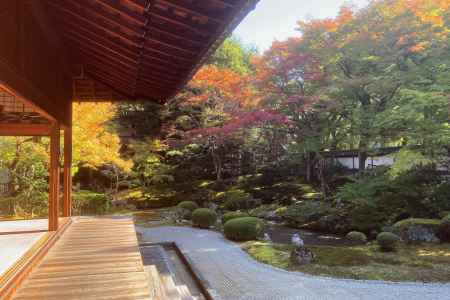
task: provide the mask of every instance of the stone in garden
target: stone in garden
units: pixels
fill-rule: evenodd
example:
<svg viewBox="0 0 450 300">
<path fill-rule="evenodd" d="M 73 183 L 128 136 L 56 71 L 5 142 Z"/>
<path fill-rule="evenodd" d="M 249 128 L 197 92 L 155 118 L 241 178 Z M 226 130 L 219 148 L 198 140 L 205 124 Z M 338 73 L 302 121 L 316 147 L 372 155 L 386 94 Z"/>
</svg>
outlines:
<svg viewBox="0 0 450 300">
<path fill-rule="evenodd" d="M 296 264 L 302 265 L 311 263 L 314 259 L 314 255 L 311 250 L 304 246 L 304 242 L 298 234 L 294 234 L 292 237 L 292 243 L 294 246 L 294 248 L 291 253 L 291 261 Z"/>
<path fill-rule="evenodd" d="M 438 235 L 440 220 L 428 219 L 410 218 L 398 222 L 394 224 L 394 232 L 399 235 L 402 240 L 408 243 L 417 242 L 426 242 L 437 243 L 440 241 Z"/>
</svg>

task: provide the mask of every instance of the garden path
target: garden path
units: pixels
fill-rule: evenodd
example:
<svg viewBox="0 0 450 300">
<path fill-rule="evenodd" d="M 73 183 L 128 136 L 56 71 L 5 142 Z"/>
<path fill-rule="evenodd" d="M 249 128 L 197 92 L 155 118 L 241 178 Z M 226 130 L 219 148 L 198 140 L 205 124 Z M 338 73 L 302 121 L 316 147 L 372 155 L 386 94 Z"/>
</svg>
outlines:
<svg viewBox="0 0 450 300">
<path fill-rule="evenodd" d="M 278 269 L 255 261 L 236 244 L 224 239 L 222 235 L 216 232 L 184 227 L 166 227 L 144 228 L 138 227 L 137 231 L 141 233 L 143 241 L 154 242 L 175 242 L 194 267 L 201 275 L 212 294 L 216 299 L 229 300 L 239 300 L 312 299 L 354 300 L 359 299 L 408 300 L 447 299 L 450 294 L 450 284 L 394 283 L 379 281 L 361 281 L 329 278 L 313 276 L 297 272 L 290 272 Z"/>
</svg>

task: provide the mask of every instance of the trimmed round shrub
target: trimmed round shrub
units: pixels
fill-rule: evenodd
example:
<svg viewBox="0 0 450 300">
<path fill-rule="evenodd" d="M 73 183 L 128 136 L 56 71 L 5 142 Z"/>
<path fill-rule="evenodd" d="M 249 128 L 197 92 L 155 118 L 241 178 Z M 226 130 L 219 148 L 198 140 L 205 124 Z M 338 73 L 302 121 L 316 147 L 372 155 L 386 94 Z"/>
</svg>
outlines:
<svg viewBox="0 0 450 300">
<path fill-rule="evenodd" d="M 346 237 L 348 240 L 357 242 L 366 243 L 367 241 L 367 237 L 364 233 L 357 231 L 352 231 L 348 233 L 347 233 Z"/>
<path fill-rule="evenodd" d="M 243 241 L 254 240 L 261 236 L 264 231 L 264 224 L 262 220 L 258 218 L 252 217 L 243 217 L 239 218 L 232 219 L 226 222 L 224 226 L 224 233 L 226 237 L 231 240 L 239 241 Z"/>
<path fill-rule="evenodd" d="M 233 212 L 228 212 L 223 215 L 222 219 L 222 223 L 224 224 L 228 221 L 232 219 L 246 217 L 250 216 L 247 213 L 238 211 L 231 211 Z"/>
<path fill-rule="evenodd" d="M 438 235 L 439 237 L 442 242 L 450 242 L 450 213 L 441 220 L 440 226 L 439 224 Z"/>
<path fill-rule="evenodd" d="M 379 246 L 382 251 L 395 251 L 399 240 L 398 236 L 392 233 L 388 232 L 383 232 L 377 235 L 377 242 Z"/>
<path fill-rule="evenodd" d="M 178 214 L 179 214 L 181 218 L 188 220 L 191 219 L 192 213 L 195 210 L 199 207 L 197 203 L 192 201 L 181 201 L 177 206 Z"/>
<path fill-rule="evenodd" d="M 182 201 L 176 206 L 179 208 L 188 210 L 193 211 L 199 207 L 197 203 L 192 201 Z"/>
<path fill-rule="evenodd" d="M 192 212 L 192 221 L 193 225 L 201 228 L 205 228 L 205 229 L 209 228 L 215 224 L 217 219 L 217 215 L 213 210 L 206 208 L 198 208 Z"/>
</svg>

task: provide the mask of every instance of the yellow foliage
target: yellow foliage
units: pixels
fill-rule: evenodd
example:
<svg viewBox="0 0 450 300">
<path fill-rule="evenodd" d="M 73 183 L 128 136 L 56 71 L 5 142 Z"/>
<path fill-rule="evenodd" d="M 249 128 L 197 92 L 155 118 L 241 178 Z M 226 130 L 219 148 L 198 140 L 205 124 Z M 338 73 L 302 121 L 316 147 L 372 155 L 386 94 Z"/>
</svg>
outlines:
<svg viewBox="0 0 450 300">
<path fill-rule="evenodd" d="M 81 164 L 86 166 L 97 167 L 107 163 L 112 163 L 127 172 L 132 168 L 132 162 L 122 159 L 119 154 L 120 146 L 120 140 L 117 134 L 108 128 L 107 123 L 115 116 L 116 112 L 115 106 L 110 103 L 74 103 L 73 108 L 73 156 L 74 166 Z"/>
</svg>

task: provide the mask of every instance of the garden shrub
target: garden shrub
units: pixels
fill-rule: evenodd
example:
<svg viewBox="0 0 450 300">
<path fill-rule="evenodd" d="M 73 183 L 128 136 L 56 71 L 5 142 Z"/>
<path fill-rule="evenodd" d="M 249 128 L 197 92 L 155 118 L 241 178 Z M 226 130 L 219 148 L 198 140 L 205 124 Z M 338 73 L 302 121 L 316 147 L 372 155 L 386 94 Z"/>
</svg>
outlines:
<svg viewBox="0 0 450 300">
<path fill-rule="evenodd" d="M 222 223 L 224 224 L 228 221 L 232 219 L 246 217 L 250 216 L 247 213 L 238 211 L 231 211 L 233 212 L 228 212 L 223 215 L 222 219 Z"/>
<path fill-rule="evenodd" d="M 0 216 L 4 217 L 7 216 L 12 216 L 20 218 L 24 218 L 45 217 L 48 213 L 48 194 L 44 192 L 37 191 L 33 193 L 21 193 L 13 197 L 0 197 Z"/>
<path fill-rule="evenodd" d="M 436 187 L 432 196 L 432 203 L 434 209 L 435 207 L 435 210 L 442 211 L 446 211 L 450 210 L 450 183 L 446 182 L 441 184 Z"/>
<path fill-rule="evenodd" d="M 357 242 L 366 243 L 367 241 L 367 237 L 364 233 L 357 231 L 350 231 L 346 236 L 347 239 L 353 241 Z"/>
<path fill-rule="evenodd" d="M 198 208 L 199 208 L 197 203 L 193 201 L 182 201 L 176 206 L 181 209 L 185 209 L 191 211 L 191 212 Z"/>
<path fill-rule="evenodd" d="M 438 242 L 439 240 L 437 236 L 439 231 L 439 227 L 442 222 L 438 219 L 428 219 L 414 218 L 410 218 L 398 222 L 394 224 L 394 232 L 401 237 L 400 238 L 406 242 Z"/>
<path fill-rule="evenodd" d="M 179 215 L 182 219 L 190 220 L 192 216 L 192 212 L 197 209 L 198 209 L 198 205 L 196 202 L 190 201 L 181 201 L 177 206 L 177 211 Z"/>
<path fill-rule="evenodd" d="M 392 233 L 388 232 L 381 232 L 381 233 L 377 235 L 377 242 L 379 246 L 382 251 L 395 251 L 399 240 L 398 236 Z"/>
<path fill-rule="evenodd" d="M 72 202 L 74 214 L 78 215 L 95 214 L 101 214 L 105 212 L 108 208 L 108 200 L 106 195 L 102 193 L 98 193 L 91 191 L 85 190 L 81 190 L 73 193 L 72 198 Z"/>
<path fill-rule="evenodd" d="M 385 222 L 387 218 L 386 212 L 383 211 L 375 207 L 367 205 L 359 205 L 350 210 L 350 218 L 351 228 L 362 232 L 369 233 L 374 230 L 379 230 Z"/>
<path fill-rule="evenodd" d="M 209 228 L 215 224 L 217 219 L 217 215 L 213 210 L 206 208 L 197 208 L 199 209 L 195 209 L 192 213 L 192 219 L 193 225 L 201 228 L 205 228 L 205 229 Z"/>
<path fill-rule="evenodd" d="M 303 225 L 307 223 L 316 222 L 322 217 L 326 215 L 331 214 L 334 212 L 329 203 L 326 203 L 318 201 L 302 201 L 304 202 L 292 205 L 287 207 L 283 214 L 283 216 L 290 225 L 296 227 Z"/>
<path fill-rule="evenodd" d="M 438 235 L 442 242 L 450 242 L 450 214 L 449 214 L 443 218 L 440 223 L 438 231 Z"/>
<path fill-rule="evenodd" d="M 225 210 L 236 211 L 234 210 L 246 209 L 250 208 L 250 203 L 252 199 L 251 195 L 240 189 L 232 189 L 220 195 L 219 200 L 223 200 L 222 208 Z"/>
<path fill-rule="evenodd" d="M 264 228 L 264 224 L 262 220 L 258 218 L 252 217 L 243 217 L 241 218 L 236 218 L 229 221 L 225 223 L 224 228 L 224 233 L 227 238 L 231 240 L 240 241 L 254 240 L 263 235 Z"/>
<path fill-rule="evenodd" d="M 366 205 L 370 206 L 374 205 L 377 197 L 381 195 L 384 191 L 388 189 L 389 184 L 388 180 L 390 180 L 386 174 L 383 174 L 387 171 L 383 168 L 379 168 L 379 170 L 374 171 L 374 176 L 365 176 L 357 180 L 356 182 L 348 183 L 343 186 L 338 188 L 337 197 L 345 202 L 351 203 L 357 205 Z"/>
</svg>

